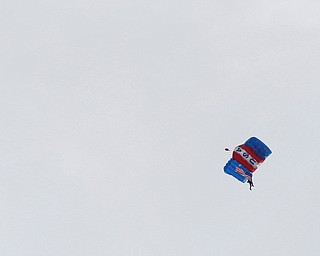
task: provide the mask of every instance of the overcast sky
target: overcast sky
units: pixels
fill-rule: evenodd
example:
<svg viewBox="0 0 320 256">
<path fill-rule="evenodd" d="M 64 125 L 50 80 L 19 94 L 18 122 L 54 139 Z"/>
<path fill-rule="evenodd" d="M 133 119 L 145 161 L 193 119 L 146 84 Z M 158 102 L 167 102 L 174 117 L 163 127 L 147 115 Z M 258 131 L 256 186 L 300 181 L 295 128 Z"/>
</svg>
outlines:
<svg viewBox="0 0 320 256">
<path fill-rule="evenodd" d="M 320 255 L 320 199 L 318 153 L 320 138 L 320 2 L 308 0 L 219 1 L 133 0 L 11 0 L 1 2 L 0 20 L 0 250 L 3 256 L 234 256 L 254 255 L 265 256 Z M 251 136 L 257 136 L 271 148 L 273 153 L 254 174 L 255 188 L 250 192 L 248 186 L 223 173 L 223 167 L 231 155 L 223 149 L 241 144 Z"/>
</svg>

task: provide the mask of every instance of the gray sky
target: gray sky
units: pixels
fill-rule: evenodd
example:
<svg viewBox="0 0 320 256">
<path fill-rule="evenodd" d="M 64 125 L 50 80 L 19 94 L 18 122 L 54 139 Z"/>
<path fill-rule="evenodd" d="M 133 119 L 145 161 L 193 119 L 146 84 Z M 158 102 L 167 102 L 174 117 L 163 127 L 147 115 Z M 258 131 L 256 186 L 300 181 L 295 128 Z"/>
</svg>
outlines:
<svg viewBox="0 0 320 256">
<path fill-rule="evenodd" d="M 275 1 L 171 1 L 121 0 L 101 1 L 77 0 L 33 1 L 11 0 L 2 3 L 0 14 L 0 111 L 1 115 L 0 150 L 0 250 L 2 256 L 110 256 L 177 256 L 292 255 L 320 255 L 319 235 L 320 231 L 319 173 L 317 148 L 320 142 L 320 69 L 320 1 Z M 247 186 L 224 174 L 222 168 L 231 155 L 222 149 L 243 143 L 249 136 L 257 136 L 270 146 L 273 153 L 254 175 L 256 188 L 251 193 Z"/>
</svg>

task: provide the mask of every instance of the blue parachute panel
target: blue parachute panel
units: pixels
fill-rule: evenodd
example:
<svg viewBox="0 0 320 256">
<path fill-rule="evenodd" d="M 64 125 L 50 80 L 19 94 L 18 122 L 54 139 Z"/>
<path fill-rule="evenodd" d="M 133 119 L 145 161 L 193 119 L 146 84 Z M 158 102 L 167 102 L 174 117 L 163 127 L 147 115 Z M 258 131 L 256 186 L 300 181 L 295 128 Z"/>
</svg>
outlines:
<svg viewBox="0 0 320 256">
<path fill-rule="evenodd" d="M 260 157 L 264 159 L 268 157 L 272 152 L 269 147 L 260 140 L 259 139 L 255 137 L 251 137 L 251 138 L 247 140 L 244 144 L 248 146 Z"/>
<path fill-rule="evenodd" d="M 240 163 L 233 159 L 230 159 L 227 163 L 224 168 L 224 172 L 234 177 L 238 180 L 244 183 L 248 181 L 248 179 L 252 180 L 252 173 L 242 165 Z M 238 170 L 241 169 L 240 171 Z M 242 171 L 242 175 L 241 173 Z M 237 170 L 239 171 L 236 171 Z"/>
</svg>

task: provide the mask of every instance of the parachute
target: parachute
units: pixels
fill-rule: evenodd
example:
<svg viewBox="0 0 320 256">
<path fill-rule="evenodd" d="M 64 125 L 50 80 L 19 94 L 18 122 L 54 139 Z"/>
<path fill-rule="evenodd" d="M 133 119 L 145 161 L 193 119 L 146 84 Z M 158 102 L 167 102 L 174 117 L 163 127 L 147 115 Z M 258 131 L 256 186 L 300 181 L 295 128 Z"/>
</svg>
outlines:
<svg viewBox="0 0 320 256">
<path fill-rule="evenodd" d="M 224 172 L 232 176 L 243 183 L 248 182 L 250 186 L 250 191 L 253 186 L 253 174 L 259 166 L 272 152 L 267 145 L 262 142 L 262 141 L 255 137 L 251 137 L 243 144 L 236 147 L 233 151 L 232 158 L 228 161 L 224 167 Z M 229 151 L 229 149 L 227 148 L 224 150 Z"/>
</svg>

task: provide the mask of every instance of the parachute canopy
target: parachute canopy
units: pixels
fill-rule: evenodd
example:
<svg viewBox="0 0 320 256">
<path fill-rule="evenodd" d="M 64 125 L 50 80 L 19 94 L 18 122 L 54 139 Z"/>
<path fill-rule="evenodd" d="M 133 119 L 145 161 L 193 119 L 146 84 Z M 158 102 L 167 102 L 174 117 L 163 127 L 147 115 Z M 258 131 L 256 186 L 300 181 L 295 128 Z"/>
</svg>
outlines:
<svg viewBox="0 0 320 256">
<path fill-rule="evenodd" d="M 253 174 L 261 163 L 265 161 L 265 160 L 272 152 L 267 145 L 262 142 L 262 141 L 255 137 L 251 137 L 243 144 L 236 147 L 233 152 L 232 157 L 227 163 L 224 168 L 224 172 L 234 177 L 243 183 L 248 182 L 252 185 L 252 178 Z"/>
</svg>

